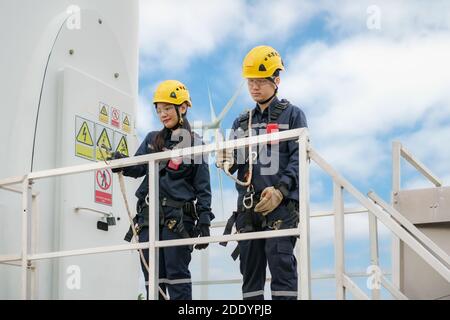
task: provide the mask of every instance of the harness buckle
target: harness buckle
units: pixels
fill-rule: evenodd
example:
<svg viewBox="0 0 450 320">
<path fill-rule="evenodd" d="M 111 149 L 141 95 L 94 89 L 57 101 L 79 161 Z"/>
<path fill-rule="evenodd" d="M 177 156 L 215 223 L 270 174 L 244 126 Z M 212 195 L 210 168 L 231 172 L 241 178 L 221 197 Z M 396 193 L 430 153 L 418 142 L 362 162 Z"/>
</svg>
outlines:
<svg viewBox="0 0 450 320">
<path fill-rule="evenodd" d="M 273 221 L 271 224 L 270 228 L 274 230 L 279 230 L 283 222 L 283 220 L 275 220 L 277 221 Z"/>
<path fill-rule="evenodd" d="M 247 189 L 247 191 L 243 198 L 243 202 L 242 200 L 243 205 L 246 209 L 250 209 L 253 207 L 254 201 L 253 197 L 255 193 L 253 185 L 249 185 Z"/>
<path fill-rule="evenodd" d="M 174 228 L 177 223 L 178 222 L 174 219 L 172 219 L 168 221 L 167 224 L 168 229 L 171 230 Z"/>
</svg>

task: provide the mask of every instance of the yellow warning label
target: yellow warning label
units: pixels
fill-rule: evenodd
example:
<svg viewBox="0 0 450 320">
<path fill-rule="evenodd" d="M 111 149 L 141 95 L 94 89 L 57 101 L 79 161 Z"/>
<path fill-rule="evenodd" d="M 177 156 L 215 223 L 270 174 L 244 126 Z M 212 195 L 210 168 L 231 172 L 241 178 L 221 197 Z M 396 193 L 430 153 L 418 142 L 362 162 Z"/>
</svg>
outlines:
<svg viewBox="0 0 450 320">
<path fill-rule="evenodd" d="M 76 139 L 77 141 L 87 145 L 89 146 L 93 146 L 94 145 L 93 140 L 86 121 L 84 121 L 77 135 Z"/>
<path fill-rule="evenodd" d="M 108 107 L 104 104 L 100 104 L 99 111 L 99 120 L 107 124 L 109 123 L 109 114 Z"/>
<path fill-rule="evenodd" d="M 126 138 L 125 136 L 122 136 L 118 145 L 116 149 L 116 150 L 124 155 L 129 156 L 128 148 Z"/>
<path fill-rule="evenodd" d="M 100 161 L 106 160 L 107 154 L 109 150 L 109 153 L 112 149 L 112 145 L 106 129 L 104 127 L 97 141 L 97 146 L 96 159 Z"/>
<path fill-rule="evenodd" d="M 122 126 L 122 130 L 128 133 L 130 133 L 131 129 L 129 116 L 128 115 L 124 113 L 123 116 Z"/>
<path fill-rule="evenodd" d="M 94 151 L 95 147 L 94 144 L 94 140 L 91 132 L 93 132 L 93 123 L 89 121 L 83 119 L 77 116 L 76 119 L 75 144 L 75 155 L 79 157 L 85 158 L 91 160 L 95 160 Z"/>
</svg>

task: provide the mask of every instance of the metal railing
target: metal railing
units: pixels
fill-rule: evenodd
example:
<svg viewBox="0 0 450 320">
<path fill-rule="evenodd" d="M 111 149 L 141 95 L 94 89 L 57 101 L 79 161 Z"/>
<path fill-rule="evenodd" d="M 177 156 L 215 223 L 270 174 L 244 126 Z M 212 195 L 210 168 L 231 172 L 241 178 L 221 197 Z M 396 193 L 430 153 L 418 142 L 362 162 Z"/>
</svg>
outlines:
<svg viewBox="0 0 450 320">
<path fill-rule="evenodd" d="M 379 207 L 367 197 L 362 194 L 333 168 L 310 146 L 307 129 L 303 128 L 222 142 L 116 160 L 112 161 L 108 164 L 100 163 L 87 164 L 29 173 L 25 176 L 0 180 L 0 188 L 22 193 L 22 243 L 20 255 L 0 256 L 0 263 L 21 264 L 21 298 L 26 299 L 32 298 L 34 273 L 33 262 L 38 260 L 140 249 L 149 249 L 149 261 L 154 262 L 149 265 L 149 299 L 158 299 L 158 248 L 164 247 L 213 243 L 290 236 L 299 237 L 299 244 L 294 251 L 298 262 L 298 270 L 299 278 L 298 285 L 299 299 L 311 299 L 310 240 L 309 175 L 309 161 L 314 161 L 333 181 L 333 211 L 317 213 L 315 217 L 334 215 L 335 245 L 335 265 L 336 295 L 337 299 L 345 299 L 347 290 L 360 300 L 370 298 L 353 281 L 345 270 L 344 255 L 344 203 L 343 194 L 344 190 L 354 197 L 364 208 L 353 210 L 355 213 L 368 211 L 369 217 L 369 230 L 371 261 L 373 265 L 379 265 L 377 222 L 379 220 L 400 239 L 405 242 L 448 281 L 450 280 L 450 271 L 446 265 L 448 258 L 418 231 L 408 226 L 404 228 L 405 223 L 390 216 L 398 214 L 378 199 L 377 203 L 383 205 L 383 209 Z M 172 240 L 159 240 L 158 210 L 159 206 L 158 185 L 159 177 L 158 162 L 175 157 L 205 154 L 221 150 L 268 143 L 273 140 L 283 141 L 298 138 L 299 148 L 299 179 L 300 219 L 298 227 L 290 229 Z M 37 225 L 32 213 L 38 213 L 38 196 L 33 191 L 33 182 L 37 180 L 103 169 L 129 166 L 138 164 L 148 164 L 149 172 L 149 198 L 153 200 L 149 206 L 149 241 L 145 243 L 138 243 L 52 252 L 36 253 L 35 242 L 32 231 Z M 379 282 L 395 297 L 401 299 L 407 298 L 383 274 Z M 380 299 L 380 288 L 372 289 L 372 299 Z M 11 186 L 18 184 L 22 186 L 20 190 Z"/>
<path fill-rule="evenodd" d="M 436 187 L 440 187 L 443 185 L 442 181 L 433 174 L 430 169 L 425 166 L 422 162 L 417 159 L 398 141 L 393 141 L 392 146 L 392 186 L 391 205 L 394 205 L 394 198 L 401 189 L 401 160 L 404 159 Z M 394 285 L 398 288 L 400 288 L 400 239 L 394 236 L 392 244 L 392 278 Z"/>
</svg>

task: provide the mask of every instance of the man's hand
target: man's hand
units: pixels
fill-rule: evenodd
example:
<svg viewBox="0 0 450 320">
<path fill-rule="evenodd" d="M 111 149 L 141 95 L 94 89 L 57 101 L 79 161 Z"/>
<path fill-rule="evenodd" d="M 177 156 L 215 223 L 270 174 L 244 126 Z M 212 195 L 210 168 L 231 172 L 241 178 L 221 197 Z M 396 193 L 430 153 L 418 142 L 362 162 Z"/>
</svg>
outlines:
<svg viewBox="0 0 450 320">
<path fill-rule="evenodd" d="M 123 154 L 118 151 L 117 151 L 113 153 L 106 159 L 109 160 L 115 160 L 125 158 L 127 158 L 127 156 Z M 120 167 L 118 168 L 113 168 L 112 171 L 114 173 L 118 173 L 124 170 L 122 169 L 124 168 Z"/>
<path fill-rule="evenodd" d="M 234 149 L 227 149 L 219 151 L 216 154 L 216 166 L 221 169 L 228 170 L 232 167 L 234 163 L 233 150 Z"/>
<path fill-rule="evenodd" d="M 265 188 L 261 194 L 261 199 L 254 209 L 254 211 L 259 213 L 263 215 L 264 216 L 268 214 L 274 210 L 279 206 L 283 199 L 283 195 L 280 190 L 279 190 L 272 186 L 273 187 L 269 187 Z"/>
<path fill-rule="evenodd" d="M 197 224 L 196 228 L 197 230 L 197 234 L 201 237 L 205 237 L 210 236 L 210 225 L 204 224 Z M 198 250 L 199 250 L 207 248 L 209 244 L 207 243 L 205 244 L 197 244 L 193 247 Z"/>
</svg>

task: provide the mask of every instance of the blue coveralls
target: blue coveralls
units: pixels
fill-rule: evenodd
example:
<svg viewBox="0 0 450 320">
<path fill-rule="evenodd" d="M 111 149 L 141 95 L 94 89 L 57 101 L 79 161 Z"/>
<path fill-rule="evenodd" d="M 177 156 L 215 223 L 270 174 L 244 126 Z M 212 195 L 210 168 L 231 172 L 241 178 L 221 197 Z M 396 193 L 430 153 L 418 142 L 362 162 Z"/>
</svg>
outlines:
<svg viewBox="0 0 450 320">
<path fill-rule="evenodd" d="M 259 195 L 267 187 L 274 186 L 281 181 L 288 186 L 289 194 L 275 210 L 264 217 L 254 212 L 244 212 L 242 200 L 248 188 L 236 184 L 238 195 L 236 229 L 242 232 L 251 221 L 253 231 L 264 231 L 276 229 L 285 229 L 297 226 L 298 222 L 298 213 L 299 187 L 298 183 L 299 153 L 299 145 L 294 139 L 273 145 L 266 145 L 266 149 L 258 150 L 258 158 L 253 163 L 253 174 L 252 183 L 254 187 L 256 197 L 255 202 L 259 201 Z M 239 241 L 238 245 L 240 254 L 240 270 L 243 277 L 243 299 L 264 299 L 264 288 L 266 276 L 266 267 L 268 263 L 271 274 L 271 291 L 273 299 L 297 299 L 297 263 L 293 251 L 296 240 L 294 236 L 253 240 Z M 279 125 L 279 131 L 303 127 L 307 127 L 306 118 L 302 110 L 282 99 L 287 106 L 281 113 L 276 121 Z M 262 113 L 258 104 L 252 111 L 252 122 L 253 134 L 266 134 L 266 126 L 269 121 L 269 114 L 280 101 L 276 96 L 269 106 Z M 245 175 L 248 170 L 248 164 L 235 164 L 232 168 L 232 173 L 238 170 L 238 179 L 245 182 Z M 232 139 L 242 137 L 242 132 L 236 131 L 240 126 L 240 117 L 234 121 Z M 274 171 L 264 172 L 268 167 L 275 166 L 278 160 L 280 169 Z M 282 220 L 281 225 L 275 227 L 278 220 Z"/>
<path fill-rule="evenodd" d="M 176 170 L 167 167 L 167 162 L 160 162 L 159 193 L 160 199 L 166 197 L 179 202 L 191 202 L 196 200 L 195 207 L 200 223 L 209 225 L 214 216 L 211 211 L 211 194 L 209 168 L 208 164 L 200 156 L 200 161 L 192 159 L 192 163 L 185 162 Z M 171 300 L 187 300 L 192 299 L 191 275 L 188 267 L 191 259 L 192 246 L 163 247 L 159 251 L 159 284 L 165 293 L 167 289 Z M 145 198 L 148 194 L 148 165 L 144 164 L 124 168 L 124 175 L 136 178 L 146 176 L 135 194 L 138 199 L 138 222 L 141 226 L 144 222 L 144 215 L 139 213 L 141 206 L 148 207 L 145 203 Z M 194 218 L 183 213 L 182 209 L 167 206 L 159 209 L 164 213 L 160 217 L 165 223 L 170 219 L 182 220 L 184 228 L 191 237 L 195 223 Z M 153 143 L 158 132 L 150 132 L 140 146 L 135 154 L 137 156 L 155 152 L 153 148 Z M 160 224 L 159 236 L 161 240 L 182 239 L 181 235 L 169 229 L 166 224 Z M 149 228 L 145 226 L 139 232 L 139 242 L 147 242 L 149 238 Z M 172 141 L 170 136 L 165 141 L 165 148 L 172 149 L 177 142 Z M 148 294 L 148 273 L 141 260 L 141 266 L 145 277 L 147 294 Z M 143 253 L 148 264 L 148 248 Z M 197 135 L 195 144 L 199 143 Z"/>
</svg>

